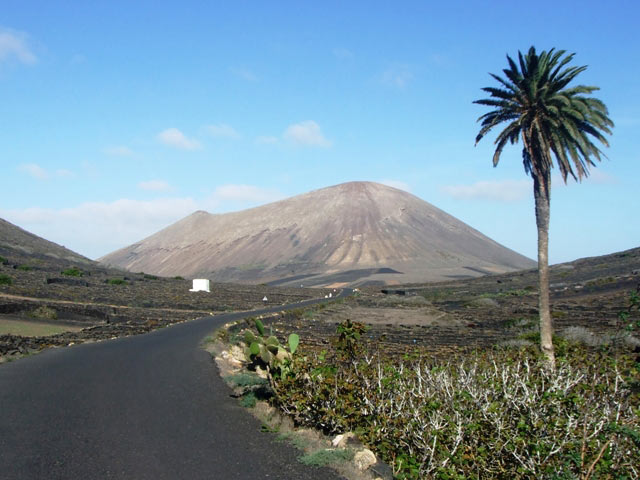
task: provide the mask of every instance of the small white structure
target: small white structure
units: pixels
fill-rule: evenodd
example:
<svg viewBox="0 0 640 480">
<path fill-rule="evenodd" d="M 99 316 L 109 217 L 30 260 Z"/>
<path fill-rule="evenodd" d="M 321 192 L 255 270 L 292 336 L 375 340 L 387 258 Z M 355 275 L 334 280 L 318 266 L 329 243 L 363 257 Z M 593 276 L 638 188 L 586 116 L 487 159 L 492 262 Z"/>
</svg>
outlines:
<svg viewBox="0 0 640 480">
<path fill-rule="evenodd" d="M 208 279 L 193 279 L 193 288 L 188 291 L 193 292 L 203 291 L 210 292 L 210 280 Z"/>
<path fill-rule="evenodd" d="M 265 303 L 269 302 L 268 301 L 268 300 L 267 296 L 263 296 L 265 297 L 261 300 Z"/>
</svg>

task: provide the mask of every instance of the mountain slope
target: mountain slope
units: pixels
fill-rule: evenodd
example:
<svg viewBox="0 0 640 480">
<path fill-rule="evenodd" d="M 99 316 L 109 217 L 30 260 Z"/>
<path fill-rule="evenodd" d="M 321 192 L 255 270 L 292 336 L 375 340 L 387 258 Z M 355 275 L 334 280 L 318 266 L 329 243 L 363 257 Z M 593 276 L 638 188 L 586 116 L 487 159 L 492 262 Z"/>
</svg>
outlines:
<svg viewBox="0 0 640 480">
<path fill-rule="evenodd" d="M 434 280 L 529 268 L 535 265 L 531 260 L 504 247 L 430 204 L 401 190 L 370 182 L 352 182 L 326 188 L 244 211 L 216 215 L 199 211 L 139 242 L 102 257 L 100 262 L 132 270 L 170 276 L 204 277 L 219 281 L 316 285 L 338 283 L 361 284 L 373 282 L 384 283 Z"/>
<path fill-rule="evenodd" d="M 53 242 L 44 239 L 21 228 L 3 219 L 0 219 L 0 251 L 6 255 L 14 253 L 22 257 L 46 258 L 51 260 L 84 264 L 91 264 L 96 263 L 91 260 L 83 256 Z"/>
</svg>

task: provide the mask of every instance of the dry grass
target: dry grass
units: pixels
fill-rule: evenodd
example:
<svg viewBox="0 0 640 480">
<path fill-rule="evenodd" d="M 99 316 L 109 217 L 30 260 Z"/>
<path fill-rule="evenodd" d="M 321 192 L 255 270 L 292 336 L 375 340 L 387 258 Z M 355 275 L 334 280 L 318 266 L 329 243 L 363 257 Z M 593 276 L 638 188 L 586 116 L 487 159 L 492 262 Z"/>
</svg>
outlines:
<svg viewBox="0 0 640 480">
<path fill-rule="evenodd" d="M 28 337 L 53 335 L 71 331 L 78 331 L 82 328 L 71 326 L 24 320 L 0 319 L 0 335 L 10 334 Z"/>
</svg>

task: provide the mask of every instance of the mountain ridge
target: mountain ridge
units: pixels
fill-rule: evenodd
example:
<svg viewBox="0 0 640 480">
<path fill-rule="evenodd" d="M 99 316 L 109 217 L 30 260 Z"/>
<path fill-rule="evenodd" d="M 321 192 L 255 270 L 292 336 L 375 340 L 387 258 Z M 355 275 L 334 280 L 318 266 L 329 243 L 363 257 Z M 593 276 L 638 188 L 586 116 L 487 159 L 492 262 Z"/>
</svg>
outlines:
<svg viewBox="0 0 640 480">
<path fill-rule="evenodd" d="M 48 257 L 56 260 L 84 264 L 92 264 L 96 262 L 52 241 L 47 240 L 5 220 L 0 218 L 0 249 L 10 251 L 14 251 L 35 257 L 40 256 Z"/>
<path fill-rule="evenodd" d="M 409 193 L 373 182 L 350 182 L 320 189 L 243 211 L 220 214 L 212 214 L 199 210 L 146 238 L 98 259 L 102 263 L 132 270 L 168 276 L 203 277 L 218 281 L 249 283 L 281 282 L 290 276 L 294 282 L 301 278 L 318 277 L 311 283 L 322 286 L 322 278 L 342 272 L 368 270 L 361 275 L 355 274 L 341 283 L 356 285 L 370 282 L 389 283 L 450 278 L 454 276 L 476 276 L 482 273 L 499 273 L 536 266 L 533 261 L 501 245 L 447 213 Z M 378 269 L 388 269 L 401 273 L 378 273 Z"/>
</svg>

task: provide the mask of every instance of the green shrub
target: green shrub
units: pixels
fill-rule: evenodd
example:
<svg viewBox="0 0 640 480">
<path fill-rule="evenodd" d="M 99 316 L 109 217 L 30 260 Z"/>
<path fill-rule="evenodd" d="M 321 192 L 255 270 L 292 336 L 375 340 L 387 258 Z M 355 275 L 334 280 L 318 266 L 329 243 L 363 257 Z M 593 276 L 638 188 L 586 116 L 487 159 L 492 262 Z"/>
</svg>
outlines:
<svg viewBox="0 0 640 480">
<path fill-rule="evenodd" d="M 409 362 L 367 358 L 352 362 L 326 363 L 315 356 L 296 356 L 292 362 L 292 374 L 275 382 L 276 400 L 284 411 L 290 412 L 296 423 L 321 427 L 328 433 L 357 432 L 363 441 L 394 467 L 398 478 L 412 479 L 425 478 L 589 478 L 637 478 L 640 461 L 640 374 L 631 355 L 612 357 L 601 351 L 589 350 L 564 343 L 556 371 L 550 371 L 535 349 L 500 349 L 476 353 L 444 363 L 433 359 Z"/>
<path fill-rule="evenodd" d="M 17 269 L 23 271 L 31 271 L 32 269 L 32 267 L 28 265 L 23 265 L 25 264 L 17 266 Z"/>
<path fill-rule="evenodd" d="M 354 451 L 347 449 L 323 449 L 301 456 L 298 460 L 305 465 L 321 467 L 337 463 L 343 463 L 354 458 Z"/>
<path fill-rule="evenodd" d="M 362 334 L 366 333 L 369 327 L 360 322 L 353 322 L 349 319 L 348 319 L 338 325 L 337 330 L 338 337 L 336 345 L 338 352 L 344 357 L 349 360 L 352 360 L 362 353 L 363 348 L 359 341 Z"/>
<path fill-rule="evenodd" d="M 254 408 L 257 402 L 257 398 L 254 392 L 251 391 L 244 394 L 240 397 L 240 405 L 246 408 Z"/>
<path fill-rule="evenodd" d="M 32 318 L 41 319 L 54 320 L 58 318 L 58 315 L 55 309 L 47 306 L 40 306 L 28 314 Z"/>
<path fill-rule="evenodd" d="M 0 274 L 0 285 L 12 285 L 13 281 L 12 278 L 5 274 Z"/>
<path fill-rule="evenodd" d="M 112 285 L 126 285 L 127 283 L 127 281 L 121 278 L 112 278 L 106 280 L 106 283 Z"/>
<path fill-rule="evenodd" d="M 268 384 L 268 380 L 257 375 L 253 373 L 238 373 L 225 377 L 225 380 L 230 383 L 237 387 L 244 387 L 253 386 L 264 385 Z"/>
<path fill-rule="evenodd" d="M 8 264 L 8 259 L 2 256 L 0 256 L 0 264 L 4 265 Z"/>
<path fill-rule="evenodd" d="M 143 274 L 143 278 L 150 280 L 158 280 L 159 278 L 158 276 L 149 274 Z"/>
<path fill-rule="evenodd" d="M 84 274 L 84 272 L 75 267 L 71 267 L 61 272 L 62 275 L 77 277 L 82 277 Z"/>
</svg>

